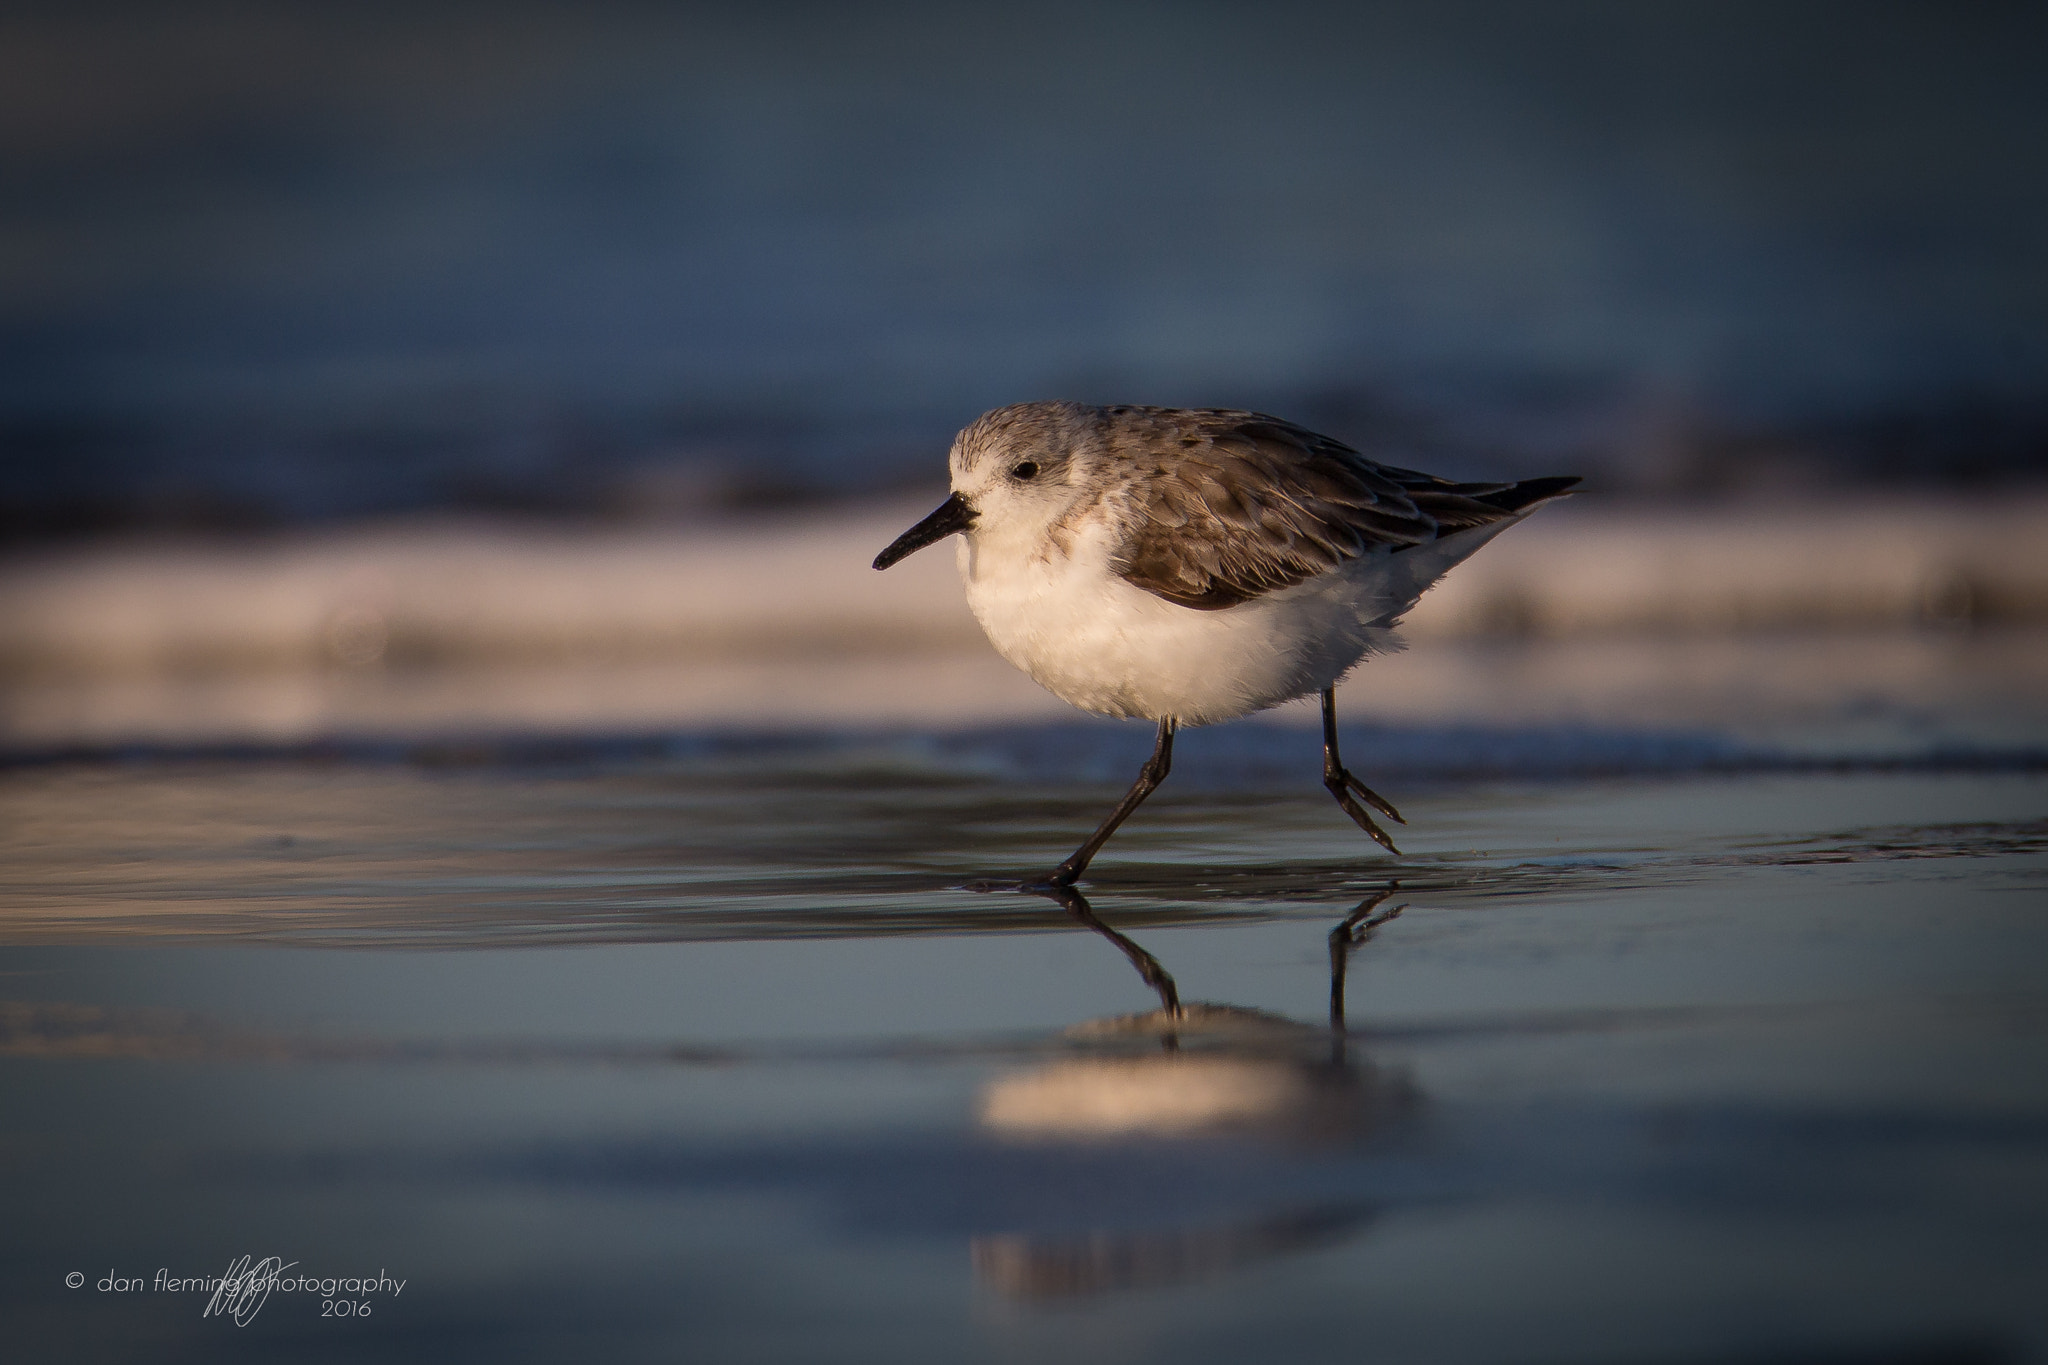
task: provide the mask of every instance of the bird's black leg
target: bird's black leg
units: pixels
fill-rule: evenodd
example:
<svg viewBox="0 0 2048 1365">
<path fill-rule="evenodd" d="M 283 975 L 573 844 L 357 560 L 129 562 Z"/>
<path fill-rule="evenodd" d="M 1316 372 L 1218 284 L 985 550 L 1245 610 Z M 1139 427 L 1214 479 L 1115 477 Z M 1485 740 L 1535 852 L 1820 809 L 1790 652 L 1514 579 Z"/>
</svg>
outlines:
<svg viewBox="0 0 2048 1365">
<path fill-rule="evenodd" d="M 1052 887 L 1072 886 L 1096 854 L 1116 830 L 1143 801 L 1156 789 L 1169 773 L 1176 722 L 1168 717 L 1160 721 L 1155 749 L 1142 768 L 1136 781 L 1117 806 L 1083 845 L 1053 871 L 1045 884 Z"/>
<path fill-rule="evenodd" d="M 1368 788 L 1343 767 L 1338 748 L 1334 693 L 1332 686 L 1321 693 L 1324 737 L 1324 784 L 1344 811 L 1373 839 L 1391 853 L 1400 853 L 1389 836 L 1353 796 L 1353 792 L 1391 820 L 1405 825 L 1405 820 L 1391 804 Z"/>
</svg>

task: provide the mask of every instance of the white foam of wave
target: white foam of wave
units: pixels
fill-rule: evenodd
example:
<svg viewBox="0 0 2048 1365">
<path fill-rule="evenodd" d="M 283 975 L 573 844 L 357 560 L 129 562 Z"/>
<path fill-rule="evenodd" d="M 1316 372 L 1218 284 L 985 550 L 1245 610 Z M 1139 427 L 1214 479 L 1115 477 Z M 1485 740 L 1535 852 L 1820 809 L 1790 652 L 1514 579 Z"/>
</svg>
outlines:
<svg viewBox="0 0 2048 1365">
<path fill-rule="evenodd" d="M 947 552 L 925 552 L 880 575 L 867 567 L 875 550 L 926 509 L 921 501 L 710 528 L 572 531 L 445 523 L 368 527 L 238 545 L 124 544 L 20 554 L 0 565 L 0 743 L 39 744 L 255 739 L 476 729 L 613 730 L 699 725 L 967 724 L 1056 718 L 1070 713 L 991 652 L 967 611 Z M 1385 717 L 1682 722 L 1839 715 L 1845 705 L 1995 711 L 2045 680 L 2038 632 L 1901 631 L 1954 616 L 2033 621 L 2048 618 L 2048 496 L 2006 497 L 1989 505 L 1872 500 L 1848 505 L 1661 511 L 1570 502 L 1543 512 L 1450 576 L 1409 618 L 1410 653 L 1374 662 L 1346 685 L 1346 703 Z"/>
</svg>

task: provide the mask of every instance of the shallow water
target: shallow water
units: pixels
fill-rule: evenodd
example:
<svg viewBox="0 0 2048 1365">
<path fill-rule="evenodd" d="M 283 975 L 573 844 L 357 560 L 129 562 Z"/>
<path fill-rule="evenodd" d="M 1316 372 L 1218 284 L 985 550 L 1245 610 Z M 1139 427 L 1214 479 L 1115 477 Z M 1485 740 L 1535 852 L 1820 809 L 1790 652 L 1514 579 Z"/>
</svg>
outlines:
<svg viewBox="0 0 2048 1365">
<path fill-rule="evenodd" d="M 1244 727 L 1191 739 L 1188 765 L 1103 854 L 1081 905 L 979 886 L 1049 867 L 1113 801 L 1135 738 L 1055 729 L 962 739 L 589 746 L 548 757 L 415 749 L 398 756 L 53 764 L 0 775 L 7 1238 L 6 1318 L 31 1359 L 210 1359 L 286 1351 L 309 1358 L 1368 1360 L 2010 1360 L 2048 1355 L 2048 987 L 2048 779 L 2035 763 L 1797 768 L 1692 739 L 1533 741 L 1540 759 L 1433 781 L 1393 764 L 1403 857 L 1381 857 L 1293 764 L 1298 731 Z M 297 1263 L 290 1275 L 403 1279 L 402 1290 L 278 1290 L 244 1326 L 202 1315 L 209 1294 L 155 1289 L 154 1276 L 215 1276 L 242 1255 Z M 1137 971 L 1149 953 L 1189 1007 L 1175 1024 Z M 1329 1027 L 1338 965 L 1347 1030 Z"/>
</svg>

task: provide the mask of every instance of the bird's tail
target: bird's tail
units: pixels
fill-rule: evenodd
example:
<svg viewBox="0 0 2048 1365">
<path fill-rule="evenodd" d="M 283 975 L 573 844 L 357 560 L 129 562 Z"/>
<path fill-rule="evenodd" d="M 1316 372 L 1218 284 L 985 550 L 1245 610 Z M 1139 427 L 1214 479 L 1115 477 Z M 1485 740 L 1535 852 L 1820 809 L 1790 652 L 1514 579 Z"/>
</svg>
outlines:
<svg viewBox="0 0 2048 1365">
<path fill-rule="evenodd" d="M 1374 566 L 1372 601 L 1359 604 L 1362 623 L 1375 628 L 1392 628 L 1420 597 L 1449 571 L 1497 535 L 1552 498 L 1565 494 L 1581 481 L 1577 476 L 1550 476 L 1506 484 L 1444 484 L 1432 489 L 1410 491 L 1417 505 L 1438 518 L 1441 529 L 1437 539 L 1400 548 Z"/>
<path fill-rule="evenodd" d="M 1550 476 L 1509 483 L 1455 483 L 1416 476 L 1429 482 L 1404 482 L 1404 489 L 1417 508 L 1437 520 L 1440 535 L 1523 515 L 1546 500 L 1565 494 L 1581 481 L 1578 476 Z"/>
</svg>

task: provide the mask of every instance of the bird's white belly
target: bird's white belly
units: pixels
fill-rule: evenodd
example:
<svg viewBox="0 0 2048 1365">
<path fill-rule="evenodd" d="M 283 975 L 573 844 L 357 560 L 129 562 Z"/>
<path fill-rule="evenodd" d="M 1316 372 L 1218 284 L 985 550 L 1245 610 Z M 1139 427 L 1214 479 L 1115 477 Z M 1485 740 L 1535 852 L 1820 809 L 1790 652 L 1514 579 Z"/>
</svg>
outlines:
<svg viewBox="0 0 2048 1365">
<path fill-rule="evenodd" d="M 1215 612 L 1180 607 L 1133 586 L 1108 569 L 1108 553 L 1084 540 L 1069 554 L 1013 553 L 1001 545 L 962 537 L 959 562 L 970 606 L 997 651 L 1063 700 L 1088 710 L 1119 717 L 1172 718 L 1188 726 L 1229 720 L 1330 686 L 1370 650 L 1395 647 L 1391 631 L 1362 624 L 1350 585 L 1334 575 Z"/>
</svg>

